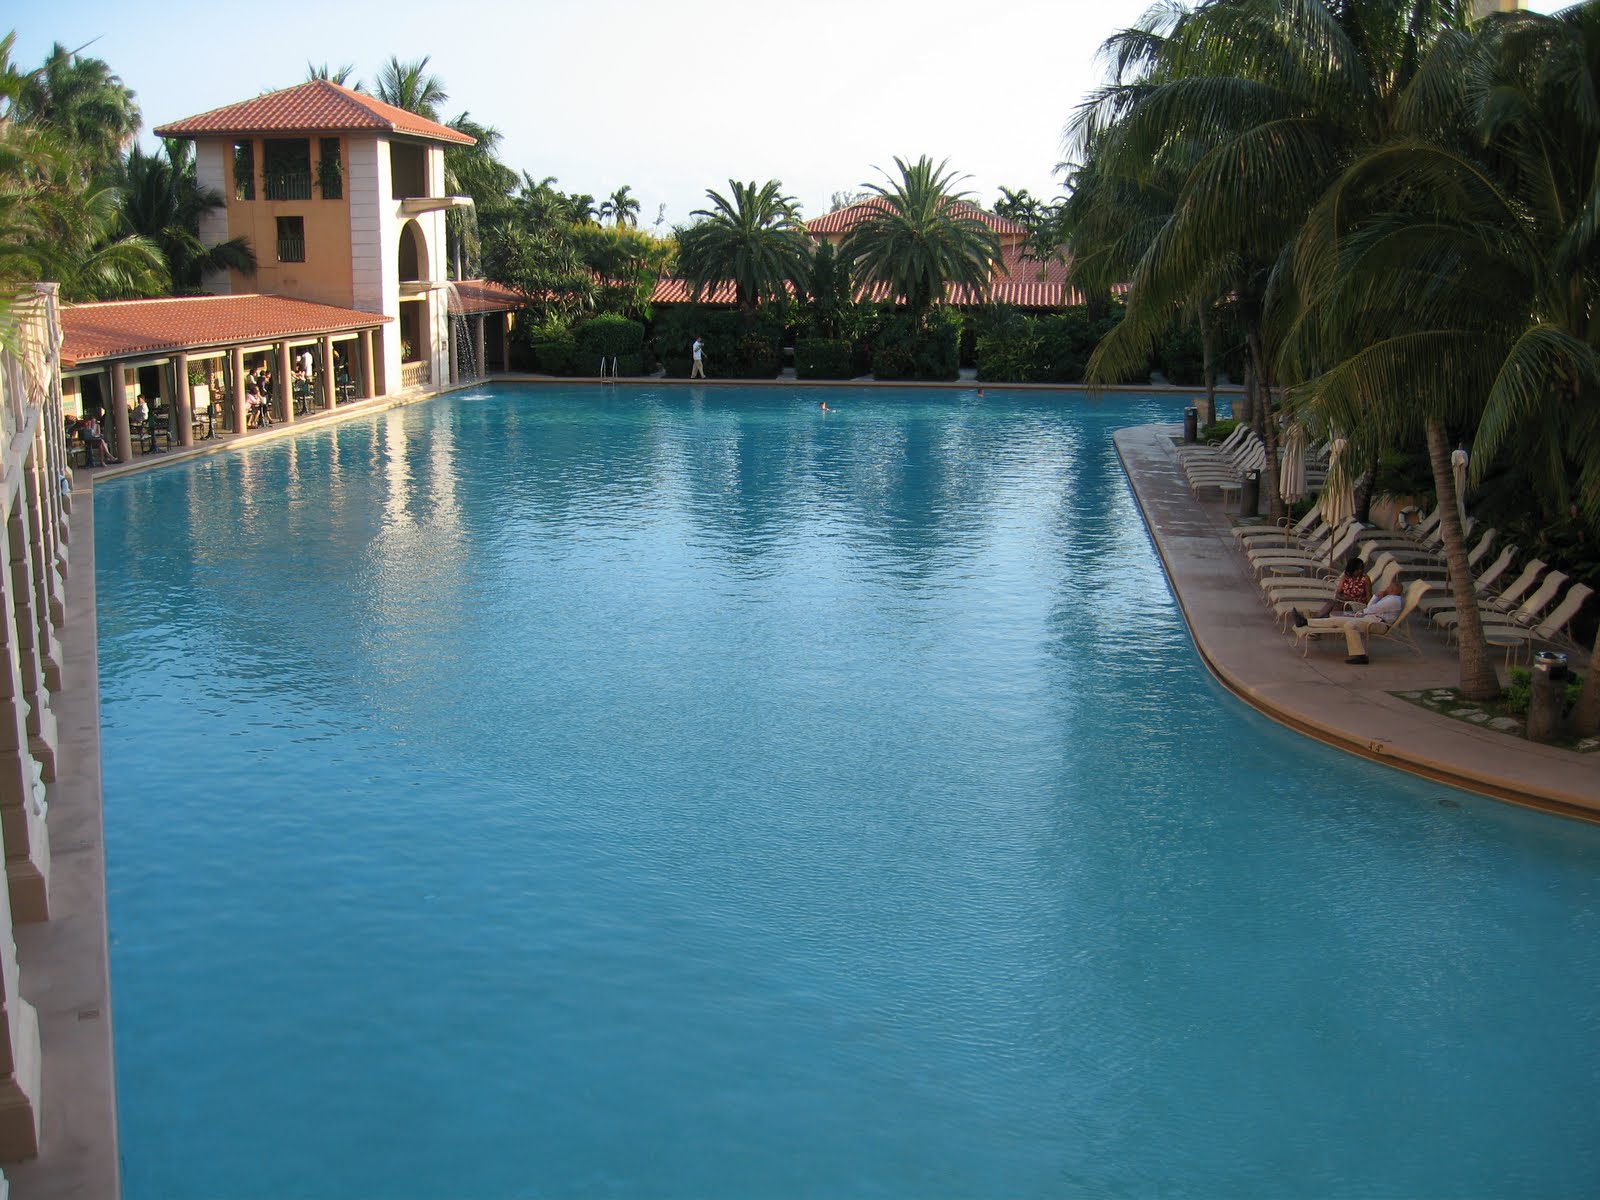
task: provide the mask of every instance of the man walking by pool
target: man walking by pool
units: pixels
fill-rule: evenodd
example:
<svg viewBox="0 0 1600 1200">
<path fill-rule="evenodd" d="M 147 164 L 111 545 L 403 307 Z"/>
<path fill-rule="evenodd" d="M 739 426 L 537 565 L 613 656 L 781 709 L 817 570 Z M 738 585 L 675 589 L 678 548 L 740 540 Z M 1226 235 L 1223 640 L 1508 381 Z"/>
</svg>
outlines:
<svg viewBox="0 0 1600 1200">
<path fill-rule="evenodd" d="M 692 345 L 692 366 L 690 378 L 705 378 L 703 355 L 703 341 L 698 335 Z"/>
</svg>

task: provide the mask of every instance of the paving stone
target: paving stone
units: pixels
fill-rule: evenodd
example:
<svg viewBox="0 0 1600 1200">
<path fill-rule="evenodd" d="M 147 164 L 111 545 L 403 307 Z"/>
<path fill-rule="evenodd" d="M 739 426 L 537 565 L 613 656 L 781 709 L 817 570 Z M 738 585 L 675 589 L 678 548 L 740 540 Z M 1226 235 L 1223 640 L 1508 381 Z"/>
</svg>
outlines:
<svg viewBox="0 0 1600 1200">
<path fill-rule="evenodd" d="M 1466 718 L 1470 715 L 1475 714 L 1483 715 L 1480 711 L 1469 707 L 1470 708 L 1460 708 L 1451 710 L 1448 715 L 1457 718 Z"/>
<path fill-rule="evenodd" d="M 1510 717 L 1493 718 L 1489 723 L 1489 727 L 1505 732 L 1519 732 L 1523 728 L 1521 720 Z"/>
<path fill-rule="evenodd" d="M 1421 700 L 1422 696 L 1422 692 L 1403 692 L 1396 694 L 1401 698 L 1413 701 Z"/>
</svg>

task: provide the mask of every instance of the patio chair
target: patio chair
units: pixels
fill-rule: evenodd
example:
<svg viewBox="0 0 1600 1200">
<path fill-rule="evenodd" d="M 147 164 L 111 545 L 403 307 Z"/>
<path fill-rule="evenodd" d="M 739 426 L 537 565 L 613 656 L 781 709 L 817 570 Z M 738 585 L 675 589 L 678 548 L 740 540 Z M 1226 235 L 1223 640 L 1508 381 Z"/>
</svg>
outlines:
<svg viewBox="0 0 1600 1200">
<path fill-rule="evenodd" d="M 1285 587 L 1270 594 L 1267 601 L 1281 627 L 1292 619 L 1294 612 L 1321 606 L 1334 597 L 1338 576 L 1329 575 L 1324 586 L 1319 587 L 1303 584 L 1301 588 Z M 1374 595 L 1388 587 L 1400 570 L 1400 564 L 1391 559 L 1387 559 L 1371 571 Z M 1266 582 L 1292 584 L 1300 582 L 1295 580 L 1281 581 L 1274 580 Z"/>
<path fill-rule="evenodd" d="M 1508 614 L 1499 609 L 1479 613 L 1485 626 L 1517 626 L 1529 628 L 1540 623 L 1562 585 L 1567 582 L 1568 576 L 1564 572 L 1554 571 L 1545 576 L 1536 590 L 1519 606 Z M 1436 614 L 1434 622 L 1447 630 L 1447 640 L 1454 641 L 1459 629 L 1459 613 L 1451 612 L 1449 621 L 1441 622 Z"/>
<path fill-rule="evenodd" d="M 1508 612 L 1514 610 L 1545 570 L 1547 565 L 1544 561 L 1536 558 L 1528 562 L 1519 576 L 1498 595 L 1489 595 L 1479 605 L 1481 612 Z M 1457 616 L 1454 604 L 1434 611 L 1431 616 L 1432 623 L 1441 629 L 1447 629 L 1456 623 Z"/>
<path fill-rule="evenodd" d="M 1296 522 L 1291 525 L 1288 518 L 1283 518 L 1273 525 L 1249 524 L 1235 526 L 1231 531 L 1235 539 L 1244 544 L 1254 544 L 1260 539 L 1281 540 L 1288 544 L 1295 544 L 1307 537 L 1322 524 L 1320 502 L 1315 504 Z"/>
<path fill-rule="evenodd" d="M 1414 654 L 1420 656 L 1421 652 L 1409 627 L 1410 618 L 1422 597 L 1433 585 L 1428 580 L 1412 580 L 1406 587 L 1403 606 L 1394 623 L 1386 626 L 1377 622 L 1362 631 L 1366 648 L 1369 652 L 1375 639 L 1389 639 L 1404 645 Z M 1308 654 L 1310 641 L 1316 636 L 1333 631 L 1326 629 L 1320 629 L 1312 625 L 1301 625 L 1294 628 L 1293 632 L 1297 641 L 1301 644 L 1303 657 Z"/>
<path fill-rule="evenodd" d="M 1484 598 L 1491 593 L 1494 585 L 1504 573 L 1518 550 L 1516 544 L 1508 544 L 1502 548 L 1497 558 L 1474 579 L 1474 590 L 1481 606 Z M 1455 597 L 1446 589 L 1440 593 L 1426 597 L 1420 605 L 1420 610 L 1431 618 L 1434 612 L 1444 609 L 1452 609 L 1456 607 Z"/>
<path fill-rule="evenodd" d="M 1259 577 L 1269 572 L 1278 574 L 1305 573 L 1325 566 L 1330 567 L 1342 564 L 1354 550 L 1361 533 L 1360 524 L 1352 522 L 1329 544 L 1302 549 L 1290 548 L 1278 548 L 1257 553 L 1246 553 L 1255 574 Z"/>
<path fill-rule="evenodd" d="M 1513 641 L 1528 644 L 1536 641 L 1552 645 L 1574 646 L 1569 630 L 1571 621 L 1593 593 L 1591 586 L 1579 583 L 1571 586 L 1559 604 L 1544 618 L 1531 626 L 1495 621 L 1484 621 L 1486 634 L 1493 634 L 1498 641 Z"/>
</svg>

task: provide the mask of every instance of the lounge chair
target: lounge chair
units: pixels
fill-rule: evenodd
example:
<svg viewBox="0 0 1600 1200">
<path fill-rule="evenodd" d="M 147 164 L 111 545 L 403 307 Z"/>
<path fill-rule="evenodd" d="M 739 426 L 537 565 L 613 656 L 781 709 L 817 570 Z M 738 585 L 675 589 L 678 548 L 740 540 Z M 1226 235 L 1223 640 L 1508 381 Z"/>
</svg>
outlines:
<svg viewBox="0 0 1600 1200">
<path fill-rule="evenodd" d="M 1409 627 L 1409 620 L 1423 596 L 1433 585 L 1428 580 L 1412 580 L 1406 587 L 1403 606 L 1393 623 L 1387 626 L 1375 622 L 1362 632 L 1368 651 L 1375 639 L 1387 639 L 1399 642 L 1407 647 L 1414 654 L 1420 656 L 1421 652 Z M 1307 655 L 1312 637 L 1331 631 L 1310 626 L 1296 626 L 1293 631 L 1302 648 L 1302 656 Z"/>
<path fill-rule="evenodd" d="M 1571 621 L 1593 593 L 1593 588 L 1583 584 L 1573 584 L 1559 604 L 1544 618 L 1531 626 L 1486 620 L 1484 626 L 1486 633 L 1492 633 L 1498 641 L 1517 641 L 1525 644 L 1535 641 L 1553 645 L 1574 645 L 1568 631 Z"/>
<path fill-rule="evenodd" d="M 1560 587 L 1567 582 L 1568 577 L 1564 572 L 1554 571 L 1546 575 L 1537 588 L 1523 603 L 1508 614 L 1498 609 L 1479 613 L 1484 625 L 1531 628 L 1542 621 L 1545 613 L 1551 606 Z M 1448 639 L 1453 641 L 1459 632 L 1459 613 L 1451 613 L 1452 620 L 1441 622 L 1436 614 L 1434 622 L 1446 629 Z"/>
<path fill-rule="evenodd" d="M 1493 587 L 1509 566 L 1519 548 L 1514 544 L 1507 544 L 1495 560 L 1477 576 L 1474 582 L 1474 590 L 1481 606 L 1484 597 L 1492 594 Z M 1430 617 L 1436 611 L 1456 608 L 1455 597 L 1446 589 L 1443 593 L 1427 596 L 1420 606 L 1422 612 Z"/>
<path fill-rule="evenodd" d="M 1528 562 L 1519 576 L 1499 594 L 1490 596 L 1479 604 L 1481 612 L 1508 612 L 1514 610 L 1545 570 L 1547 565 L 1543 560 L 1533 559 Z M 1455 605 L 1435 610 L 1431 616 L 1432 623 L 1441 629 L 1448 629 L 1456 623 L 1457 615 Z"/>
<path fill-rule="evenodd" d="M 1287 588 L 1274 592 L 1269 597 L 1268 602 L 1281 626 L 1290 620 L 1295 612 L 1321 606 L 1334 597 L 1338 576 L 1328 576 L 1324 587 L 1316 588 L 1305 586 L 1300 589 Z M 1390 559 L 1377 566 L 1372 574 L 1374 595 L 1388 587 L 1400 570 L 1400 564 Z M 1280 581 L 1290 583 L 1299 581 Z"/>
<path fill-rule="evenodd" d="M 1246 554 L 1257 577 L 1269 572 L 1278 574 L 1303 573 L 1315 570 L 1319 567 L 1341 564 L 1354 549 L 1362 529 L 1357 523 L 1350 523 L 1331 544 L 1303 549 L 1287 548 Z"/>
<path fill-rule="evenodd" d="M 1286 517 L 1273 525 L 1251 524 L 1235 526 L 1231 531 L 1235 539 L 1241 543 L 1252 544 L 1259 539 L 1281 539 L 1290 545 L 1305 538 L 1321 525 L 1321 502 L 1315 505 L 1292 526 Z"/>
</svg>

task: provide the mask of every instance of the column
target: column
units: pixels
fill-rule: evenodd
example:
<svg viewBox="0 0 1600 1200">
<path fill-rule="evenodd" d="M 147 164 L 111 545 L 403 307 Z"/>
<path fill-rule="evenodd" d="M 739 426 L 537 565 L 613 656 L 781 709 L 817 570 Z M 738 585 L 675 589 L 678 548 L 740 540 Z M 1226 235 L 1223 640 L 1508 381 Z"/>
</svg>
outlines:
<svg viewBox="0 0 1600 1200">
<path fill-rule="evenodd" d="M 378 394 L 374 387 L 374 375 L 373 338 L 371 329 L 363 329 L 360 333 L 357 363 L 361 399 L 370 399 Z"/>
<path fill-rule="evenodd" d="M 12 570 L 0 570 L 0 832 L 3 836 L 10 909 L 16 921 L 41 921 L 49 918 L 49 840 L 44 822 L 43 787 L 39 780 L 39 767 L 29 751 L 26 702 L 19 659 Z"/>
<path fill-rule="evenodd" d="M 60 506 L 63 498 L 59 486 L 59 469 L 54 466 L 55 446 L 50 432 L 53 428 L 47 413 L 36 426 L 34 442 L 24 467 L 32 477 L 29 484 L 31 494 L 38 497 L 37 515 L 42 547 L 35 550 L 35 564 L 44 563 L 45 592 L 43 602 L 51 622 L 53 639 L 58 638 L 65 625 L 65 580 L 67 572 L 67 553 L 61 533 Z M 59 682 L 51 685 L 53 690 L 59 689 Z"/>
<path fill-rule="evenodd" d="M 336 375 L 334 357 L 333 339 L 331 335 L 324 335 L 321 340 L 321 368 L 319 380 L 322 407 L 329 412 L 336 407 Z"/>
<path fill-rule="evenodd" d="M 57 732 L 45 674 L 46 666 L 39 636 L 40 627 L 49 624 L 38 611 L 26 494 L 26 490 L 19 492 L 6 526 L 12 588 L 13 642 L 19 663 L 23 698 L 26 703 L 25 723 L 31 757 L 42 766 L 41 778 L 46 782 L 54 781 Z"/>
<path fill-rule="evenodd" d="M 244 354 L 241 348 L 235 347 L 230 351 L 229 358 L 230 391 L 229 406 L 232 416 L 233 429 L 235 433 L 243 433 L 247 427 L 247 402 L 245 388 Z"/>
<path fill-rule="evenodd" d="M 474 338 L 475 362 L 479 378 L 486 379 L 489 375 L 486 357 L 486 336 L 485 332 L 486 316 L 480 313 L 474 319 Z"/>
<path fill-rule="evenodd" d="M 51 693 L 59 692 L 62 686 L 61 671 L 62 654 L 56 631 L 64 621 L 64 591 L 49 544 L 49 522 L 45 499 L 51 492 L 36 467 L 37 457 L 31 450 L 24 471 L 22 499 L 25 503 L 32 590 L 36 621 L 36 640 L 44 686 Z M 46 777 L 47 783 L 54 778 L 53 769 Z"/>
<path fill-rule="evenodd" d="M 39 1102 L 41 1086 L 41 1051 L 36 1010 L 20 995 L 20 980 L 11 907 L 5 889 L 0 889 L 0 1159 L 9 1162 L 37 1156 L 39 1144 Z"/>
<path fill-rule="evenodd" d="M 455 322 L 447 319 L 446 328 L 446 337 L 447 369 L 445 373 L 446 378 L 440 382 L 440 386 L 447 385 L 457 385 L 460 381 L 459 354 L 458 340 Z"/>
<path fill-rule="evenodd" d="M 276 366 L 274 373 L 274 388 L 280 403 L 282 421 L 286 424 L 294 423 L 293 372 L 290 342 L 286 339 L 277 343 Z"/>
<path fill-rule="evenodd" d="M 124 363 L 120 359 L 109 366 L 112 430 L 112 441 L 116 447 L 116 456 L 124 462 L 131 461 L 133 450 L 130 427 L 128 399 Z"/>
<path fill-rule="evenodd" d="M 177 394 L 177 403 L 175 409 L 180 445 L 187 447 L 194 445 L 192 390 L 189 378 L 189 360 L 186 351 L 179 351 L 174 358 L 174 371 Z"/>
</svg>

